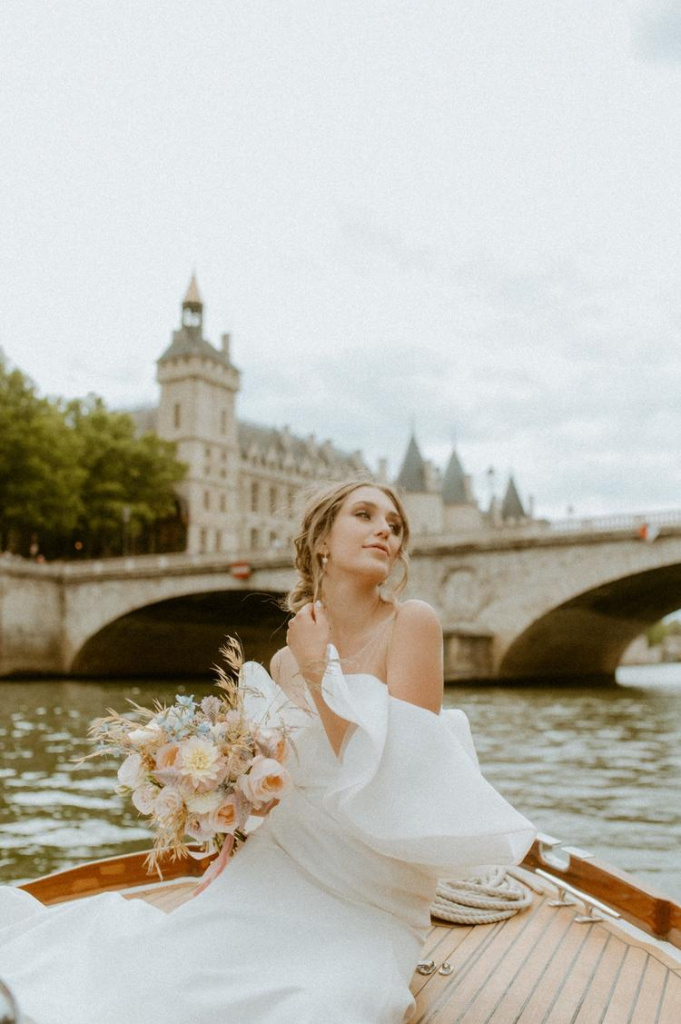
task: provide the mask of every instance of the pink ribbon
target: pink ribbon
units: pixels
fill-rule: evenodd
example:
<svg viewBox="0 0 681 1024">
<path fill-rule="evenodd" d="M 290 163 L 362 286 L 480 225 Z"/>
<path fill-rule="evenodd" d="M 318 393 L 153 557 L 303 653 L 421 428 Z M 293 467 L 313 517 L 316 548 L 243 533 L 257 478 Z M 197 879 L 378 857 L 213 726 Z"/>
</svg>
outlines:
<svg viewBox="0 0 681 1024">
<path fill-rule="evenodd" d="M 233 849 L 235 840 L 233 835 L 229 834 L 226 837 L 220 852 L 203 874 L 201 881 L 192 894 L 192 898 L 194 898 L 204 891 L 222 872 L 227 865 Z"/>
</svg>

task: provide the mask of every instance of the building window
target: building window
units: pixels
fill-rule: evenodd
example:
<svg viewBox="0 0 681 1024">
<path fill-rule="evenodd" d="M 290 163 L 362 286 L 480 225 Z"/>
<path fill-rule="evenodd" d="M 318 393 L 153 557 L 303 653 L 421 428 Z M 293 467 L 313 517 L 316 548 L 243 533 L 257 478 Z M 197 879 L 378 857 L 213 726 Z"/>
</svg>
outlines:
<svg viewBox="0 0 681 1024">
<path fill-rule="evenodd" d="M 222 533 L 218 530 L 216 533 L 216 549 L 215 547 L 216 552 L 220 552 L 222 549 Z"/>
<path fill-rule="evenodd" d="M 205 446 L 205 455 L 206 459 L 209 459 L 211 455 L 211 450 L 209 446 Z"/>
<path fill-rule="evenodd" d="M 270 533 L 270 548 L 274 548 L 278 547 L 277 536 L 276 532 L 272 531 Z"/>
<path fill-rule="evenodd" d="M 225 435 L 227 431 L 227 409 L 223 408 L 220 414 L 220 434 Z"/>
<path fill-rule="evenodd" d="M 259 507 L 259 485 L 257 481 L 253 481 L 251 484 L 251 512 L 257 512 Z"/>
<path fill-rule="evenodd" d="M 288 509 L 290 515 L 294 512 L 295 504 L 295 491 L 292 489 L 288 489 Z"/>
<path fill-rule="evenodd" d="M 257 528 L 252 528 L 250 532 L 250 546 L 252 550 L 257 550 L 259 541 L 258 532 Z"/>
<path fill-rule="evenodd" d="M 277 488 L 273 485 L 270 489 L 269 494 L 270 514 L 273 515 L 277 512 L 277 501 L 278 497 L 277 492 Z"/>
<path fill-rule="evenodd" d="M 202 528 L 200 531 L 199 541 L 200 553 L 205 553 L 207 545 L 207 532 L 205 528 Z"/>
<path fill-rule="evenodd" d="M 204 498 L 203 503 L 206 510 L 210 509 L 210 493 L 207 489 L 204 493 Z"/>
<path fill-rule="evenodd" d="M 225 513 L 227 509 L 226 508 L 227 503 L 226 502 L 226 496 L 223 492 L 220 496 L 220 512 Z"/>
<path fill-rule="evenodd" d="M 181 424 L 181 404 L 175 402 L 173 412 L 173 424 L 176 429 L 180 428 Z"/>
</svg>

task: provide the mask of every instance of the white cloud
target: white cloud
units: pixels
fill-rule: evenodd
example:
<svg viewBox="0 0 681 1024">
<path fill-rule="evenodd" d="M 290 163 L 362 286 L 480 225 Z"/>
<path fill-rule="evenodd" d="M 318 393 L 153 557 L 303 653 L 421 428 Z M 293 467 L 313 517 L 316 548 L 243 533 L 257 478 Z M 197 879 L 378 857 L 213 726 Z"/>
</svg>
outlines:
<svg viewBox="0 0 681 1024">
<path fill-rule="evenodd" d="M 460 0 L 416 6 L 295 0 L 238 6 L 168 1 L 161 22 L 152 6 L 60 4 L 58 11 L 33 0 L 5 0 L 0 55 L 8 119 L 0 125 L 0 142 L 7 167 L 0 196 L 2 292 L 0 296 L 0 345 L 47 393 L 82 394 L 94 389 L 119 407 L 155 398 L 154 361 L 166 346 L 193 263 L 205 298 L 208 337 L 218 345 L 221 330 L 233 332 L 235 361 L 244 371 L 241 415 L 317 435 L 399 464 L 413 419 L 424 452 L 444 467 L 454 436 L 481 495 L 488 465 L 497 466 L 499 482 L 513 468 L 524 494 L 535 493 L 541 510 L 562 513 L 567 503 L 586 511 L 677 505 L 681 318 L 678 172 L 681 138 L 673 129 L 681 103 L 681 83 L 672 62 L 680 38 L 678 6 L 653 2 L 629 4 L 633 20 L 608 0 L 577 0 L 565 5 L 536 0 L 493 6 Z"/>
<path fill-rule="evenodd" d="M 638 0 L 633 4 L 634 28 L 634 35 L 637 52 L 647 60 L 672 63 L 681 61 L 681 8 L 675 0 Z"/>
</svg>

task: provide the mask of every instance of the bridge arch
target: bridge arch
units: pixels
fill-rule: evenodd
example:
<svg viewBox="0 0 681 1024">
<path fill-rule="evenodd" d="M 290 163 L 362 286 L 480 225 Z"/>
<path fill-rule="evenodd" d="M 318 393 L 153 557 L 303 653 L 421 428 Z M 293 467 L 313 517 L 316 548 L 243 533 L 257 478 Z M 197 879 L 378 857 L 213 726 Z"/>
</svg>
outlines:
<svg viewBox="0 0 681 1024">
<path fill-rule="evenodd" d="M 624 652 L 632 641 L 652 625 L 681 606 L 681 564 L 674 564 L 624 576 L 584 591 L 540 616 L 516 637 L 503 655 L 498 674 L 501 679 L 550 679 L 556 682 L 590 678 L 611 682 Z"/>
<path fill-rule="evenodd" d="M 237 589 L 196 592 L 170 598 L 139 607 L 108 622 L 87 638 L 75 653 L 67 674 L 82 677 L 146 677 L 198 676 L 210 674 L 211 668 L 219 659 L 219 649 L 227 635 L 236 635 L 242 641 L 249 659 L 268 663 L 273 653 L 285 643 L 282 627 L 287 616 L 278 603 L 284 592 Z"/>
</svg>

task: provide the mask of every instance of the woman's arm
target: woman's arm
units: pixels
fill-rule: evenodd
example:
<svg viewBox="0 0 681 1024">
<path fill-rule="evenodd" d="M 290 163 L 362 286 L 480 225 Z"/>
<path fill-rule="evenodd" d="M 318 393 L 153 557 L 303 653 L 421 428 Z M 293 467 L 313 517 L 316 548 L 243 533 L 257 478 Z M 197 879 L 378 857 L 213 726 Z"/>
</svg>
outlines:
<svg viewBox="0 0 681 1024">
<path fill-rule="evenodd" d="M 441 711 L 444 685 L 443 678 L 443 646 L 442 629 L 433 608 L 423 601 L 411 600 L 399 607 L 387 656 L 387 685 L 392 696 L 432 711 L 437 714 Z"/>
<path fill-rule="evenodd" d="M 338 755 L 349 724 L 347 720 L 335 714 L 326 703 L 321 693 L 321 683 L 326 667 L 326 653 L 329 640 L 329 626 L 327 617 L 320 603 L 313 605 L 309 603 L 299 610 L 289 623 L 287 637 L 288 646 L 298 665 L 301 674 L 308 684 L 308 690 L 316 706 L 334 753 Z"/>
</svg>

